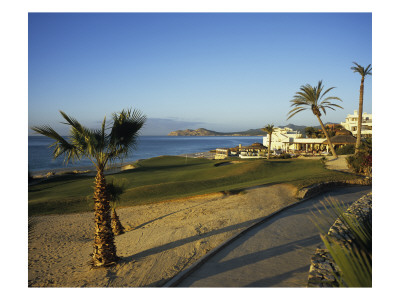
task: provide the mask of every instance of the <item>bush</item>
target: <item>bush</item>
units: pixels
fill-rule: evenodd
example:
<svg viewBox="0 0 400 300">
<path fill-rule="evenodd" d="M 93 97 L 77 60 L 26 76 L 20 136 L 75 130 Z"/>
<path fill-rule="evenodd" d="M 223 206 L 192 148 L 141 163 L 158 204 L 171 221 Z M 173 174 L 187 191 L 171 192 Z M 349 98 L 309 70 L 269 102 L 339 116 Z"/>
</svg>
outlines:
<svg viewBox="0 0 400 300">
<path fill-rule="evenodd" d="M 355 145 L 353 145 L 349 144 L 351 145 L 346 145 L 336 150 L 336 154 L 339 155 L 341 155 L 354 154 L 355 150 Z"/>
<path fill-rule="evenodd" d="M 284 154 L 281 154 L 277 156 L 276 157 L 276 158 L 283 159 L 288 159 L 293 157 L 291 155 L 287 153 L 282 153 Z"/>
<path fill-rule="evenodd" d="M 356 173 L 361 174 L 363 174 L 370 177 L 372 176 L 372 140 L 368 139 L 363 141 L 360 147 L 360 151 L 356 154 L 349 156 L 346 158 L 348 166 L 352 170 Z"/>
</svg>

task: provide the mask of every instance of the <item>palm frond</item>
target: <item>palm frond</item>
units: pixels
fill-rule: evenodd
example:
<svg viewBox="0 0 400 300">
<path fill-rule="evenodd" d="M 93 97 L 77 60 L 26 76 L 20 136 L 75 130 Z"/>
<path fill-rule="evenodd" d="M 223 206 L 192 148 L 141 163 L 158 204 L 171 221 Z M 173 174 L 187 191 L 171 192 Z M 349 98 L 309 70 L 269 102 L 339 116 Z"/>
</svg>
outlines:
<svg viewBox="0 0 400 300">
<path fill-rule="evenodd" d="M 354 62 L 352 63 L 356 66 L 351 67 L 351 71 L 352 69 L 354 73 L 358 73 L 363 77 L 367 76 L 368 75 L 372 75 L 372 71 L 371 64 L 370 64 L 365 68 L 358 64 L 359 63 Z"/>
<path fill-rule="evenodd" d="M 303 108 L 299 107 L 297 108 L 296 108 L 290 111 L 288 114 L 292 114 L 287 118 L 287 120 L 294 116 L 295 115 L 300 112 L 309 109 L 307 108 Z"/>
<path fill-rule="evenodd" d="M 372 75 L 372 68 L 370 63 L 366 68 L 365 70 L 365 74 L 368 75 Z"/>
<path fill-rule="evenodd" d="M 102 123 L 101 129 L 101 133 L 102 147 L 103 148 L 105 147 L 106 139 L 105 131 L 106 127 L 106 117 L 104 117 L 104 119 Z"/>
<path fill-rule="evenodd" d="M 329 88 L 323 92 L 321 96 L 317 98 L 321 99 L 329 92 L 337 87 L 332 87 L 330 88 Z M 341 102 L 342 100 L 340 98 L 336 97 L 334 97 L 340 100 Z M 330 98 L 334 98 L 332 97 L 327 97 Z"/>
<path fill-rule="evenodd" d="M 323 113 L 326 114 L 326 108 L 333 109 L 334 111 L 334 107 L 343 108 L 339 106 L 330 102 L 330 100 L 334 100 L 343 101 L 338 97 L 331 96 L 324 98 L 328 92 L 329 92 L 336 87 L 330 87 L 324 91 L 324 87 L 321 80 L 319 80 L 317 86 L 313 87 L 309 84 L 303 85 L 300 87 L 300 91 L 296 92 L 293 98 L 290 102 L 292 102 L 291 107 L 296 107 L 288 113 L 289 117 L 286 119 L 289 119 L 299 112 L 305 110 L 307 107 L 312 110 L 315 115 L 320 115 L 319 109 L 320 111 L 321 109 Z"/>
<path fill-rule="evenodd" d="M 68 123 L 62 122 L 62 123 L 70 126 L 70 139 L 71 143 L 75 145 L 78 148 L 84 153 L 86 152 L 93 153 L 95 148 L 97 144 L 97 140 L 94 136 L 96 132 L 87 128 L 81 124 L 75 119 L 67 115 L 67 114 L 60 110 L 60 113 L 67 122 Z"/>
<path fill-rule="evenodd" d="M 273 124 L 269 124 L 267 125 L 262 128 L 261 127 L 262 131 L 269 133 L 267 134 L 272 134 L 274 131 L 274 126 Z"/>
<path fill-rule="evenodd" d="M 327 97 L 323 99 L 320 103 L 320 105 L 321 105 L 328 101 L 333 100 L 337 100 L 343 102 L 342 99 L 338 98 L 340 97 L 331 96 L 329 97 Z"/>
<path fill-rule="evenodd" d="M 336 110 L 330 106 L 332 106 L 343 109 L 344 108 L 339 105 L 332 103 L 330 103 L 323 106 L 331 109 L 334 110 Z"/>
<path fill-rule="evenodd" d="M 68 123 L 61 122 L 61 123 L 72 126 L 74 128 L 79 132 L 82 132 L 83 134 L 83 126 L 75 119 L 67 115 L 67 114 L 60 110 L 60 113 L 67 122 Z"/>
<path fill-rule="evenodd" d="M 56 141 L 49 146 L 53 149 L 53 157 L 56 158 L 62 155 L 66 155 L 64 161 L 67 165 L 70 160 L 79 159 L 81 155 L 81 151 L 73 144 L 72 144 L 67 141 L 52 128 L 47 125 L 42 126 L 35 126 L 30 128 L 38 133 L 48 137 Z"/>
<path fill-rule="evenodd" d="M 111 159 L 117 156 L 126 155 L 129 150 L 136 148 L 137 139 L 139 134 L 140 129 L 142 128 L 146 120 L 146 116 L 144 116 L 141 112 L 137 110 L 128 110 L 124 110 L 117 114 L 113 114 L 113 122 L 109 136 L 109 142 L 111 146 L 110 157 Z"/>
</svg>

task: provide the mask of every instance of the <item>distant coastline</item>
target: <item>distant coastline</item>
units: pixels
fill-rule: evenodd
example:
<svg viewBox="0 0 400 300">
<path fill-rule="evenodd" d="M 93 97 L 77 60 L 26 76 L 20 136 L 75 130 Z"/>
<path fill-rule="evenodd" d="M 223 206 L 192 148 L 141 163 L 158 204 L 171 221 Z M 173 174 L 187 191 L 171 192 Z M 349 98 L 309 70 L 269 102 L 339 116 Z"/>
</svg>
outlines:
<svg viewBox="0 0 400 300">
<path fill-rule="evenodd" d="M 167 136 L 265 136 L 266 134 L 261 128 L 257 129 L 250 129 L 246 131 L 234 132 L 219 132 L 203 128 L 199 128 L 194 130 L 192 129 L 178 130 L 170 132 Z M 282 128 L 288 127 L 305 135 L 305 128 L 308 126 L 300 126 L 292 124 L 290 124 L 283 126 L 275 126 Z M 317 128 L 320 126 L 312 126 Z"/>
<path fill-rule="evenodd" d="M 190 129 L 173 131 L 168 134 L 168 136 L 262 136 L 266 134 L 260 129 L 251 129 L 246 131 L 240 132 L 234 132 L 228 133 L 218 132 L 210 130 L 204 128 L 200 128 L 195 130 Z"/>
</svg>

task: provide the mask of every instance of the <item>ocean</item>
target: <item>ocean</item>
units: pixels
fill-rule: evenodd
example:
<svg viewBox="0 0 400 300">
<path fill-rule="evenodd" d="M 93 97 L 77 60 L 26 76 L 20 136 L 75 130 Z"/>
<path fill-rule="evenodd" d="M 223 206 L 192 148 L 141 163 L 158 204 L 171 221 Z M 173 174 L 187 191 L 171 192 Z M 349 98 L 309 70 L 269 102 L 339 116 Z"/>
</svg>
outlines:
<svg viewBox="0 0 400 300">
<path fill-rule="evenodd" d="M 137 149 L 131 152 L 124 160 L 118 163 L 132 162 L 141 159 L 145 159 L 165 155 L 179 155 L 193 153 L 206 152 L 221 147 L 234 147 L 240 144 L 245 145 L 250 145 L 255 142 L 262 143 L 262 136 L 204 136 L 200 137 L 178 136 L 143 136 L 138 139 Z M 67 166 L 63 163 L 63 156 L 56 159 L 52 159 L 52 149 L 48 147 L 51 145 L 53 140 L 44 136 L 28 136 L 28 170 L 33 173 L 41 171 L 51 171 L 56 172 L 64 168 L 78 169 L 91 168 L 93 165 L 89 159 L 83 159 L 73 163 L 69 162 Z"/>
</svg>

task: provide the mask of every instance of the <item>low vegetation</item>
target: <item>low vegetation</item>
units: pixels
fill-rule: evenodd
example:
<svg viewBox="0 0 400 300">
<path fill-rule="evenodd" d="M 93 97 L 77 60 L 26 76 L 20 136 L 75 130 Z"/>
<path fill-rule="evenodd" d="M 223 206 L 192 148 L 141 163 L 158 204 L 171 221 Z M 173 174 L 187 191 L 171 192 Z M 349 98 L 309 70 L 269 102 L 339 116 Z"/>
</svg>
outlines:
<svg viewBox="0 0 400 300">
<path fill-rule="evenodd" d="M 359 148 L 358 152 L 357 152 L 353 155 L 346 158 L 349 167 L 353 172 L 371 177 L 372 175 L 372 140 L 371 138 L 363 140 Z"/>
<path fill-rule="evenodd" d="M 134 169 L 111 175 L 116 180 L 122 180 L 126 182 L 124 191 L 119 200 L 119 206 L 129 206 L 147 204 L 179 198 L 217 192 L 229 193 L 229 191 L 241 190 L 248 187 L 267 184 L 290 183 L 300 188 L 315 183 L 333 180 L 343 180 L 355 178 L 356 175 L 339 173 L 334 171 L 325 169 L 323 164 L 317 160 L 278 159 L 264 160 L 254 160 L 237 163 L 226 164 L 215 167 L 215 161 L 206 159 L 171 156 L 165 156 L 144 160 L 136 163 Z M 91 211 L 87 200 L 93 192 L 93 178 L 89 176 L 76 174 L 77 175 L 55 176 L 35 185 L 29 186 L 29 215 L 46 214 L 59 214 Z"/>
<path fill-rule="evenodd" d="M 345 145 L 342 147 L 336 150 L 337 155 L 345 155 L 354 154 L 355 150 L 355 145 L 353 144 L 348 144 L 350 145 Z"/>
</svg>

